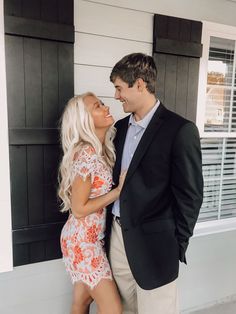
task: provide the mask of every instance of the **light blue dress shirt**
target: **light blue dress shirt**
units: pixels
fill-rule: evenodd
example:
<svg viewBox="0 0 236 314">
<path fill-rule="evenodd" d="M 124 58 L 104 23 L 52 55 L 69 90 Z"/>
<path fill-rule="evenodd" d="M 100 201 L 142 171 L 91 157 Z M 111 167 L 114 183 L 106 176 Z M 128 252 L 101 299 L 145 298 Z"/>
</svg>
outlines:
<svg viewBox="0 0 236 314">
<path fill-rule="evenodd" d="M 122 157 L 121 168 L 121 172 L 128 169 L 136 149 L 149 123 L 158 107 L 160 103 L 159 99 L 154 107 L 150 110 L 142 120 L 136 121 L 135 122 L 134 115 L 130 114 L 129 125 L 126 136 L 123 152 Z M 112 211 L 113 215 L 120 217 L 120 203 L 118 198 L 114 203 L 113 206 Z"/>
</svg>

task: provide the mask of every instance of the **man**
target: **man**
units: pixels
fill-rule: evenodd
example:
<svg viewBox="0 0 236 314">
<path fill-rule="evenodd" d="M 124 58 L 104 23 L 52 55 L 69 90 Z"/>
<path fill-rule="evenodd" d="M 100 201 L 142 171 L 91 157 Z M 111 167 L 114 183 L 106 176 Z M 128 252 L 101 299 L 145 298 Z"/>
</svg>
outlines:
<svg viewBox="0 0 236 314">
<path fill-rule="evenodd" d="M 176 283 L 179 267 L 179 261 L 186 262 L 185 253 L 196 222 L 202 202 L 203 194 L 203 186 L 200 144 L 198 130 L 194 123 L 166 109 L 155 97 L 156 67 L 152 57 L 139 53 L 135 53 L 124 57 L 113 67 L 110 78 L 115 87 L 115 98 L 122 102 L 124 111 L 132 114 L 116 123 L 117 132 L 115 143 L 117 158 L 114 170 L 114 183 L 118 184 L 121 171 L 127 170 L 125 182 L 119 200 L 115 202 L 108 212 L 107 223 L 107 237 L 110 241 L 109 254 L 112 270 L 120 292 L 123 304 L 124 314 L 179 314 Z"/>
</svg>

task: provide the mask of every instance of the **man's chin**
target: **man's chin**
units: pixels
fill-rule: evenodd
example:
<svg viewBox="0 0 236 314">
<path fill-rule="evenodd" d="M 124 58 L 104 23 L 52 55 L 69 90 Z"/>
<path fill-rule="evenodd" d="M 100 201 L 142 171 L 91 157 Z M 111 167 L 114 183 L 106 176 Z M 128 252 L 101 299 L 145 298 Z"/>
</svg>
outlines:
<svg viewBox="0 0 236 314">
<path fill-rule="evenodd" d="M 123 111 L 126 113 L 130 113 L 132 111 L 127 108 L 123 106 Z"/>
</svg>

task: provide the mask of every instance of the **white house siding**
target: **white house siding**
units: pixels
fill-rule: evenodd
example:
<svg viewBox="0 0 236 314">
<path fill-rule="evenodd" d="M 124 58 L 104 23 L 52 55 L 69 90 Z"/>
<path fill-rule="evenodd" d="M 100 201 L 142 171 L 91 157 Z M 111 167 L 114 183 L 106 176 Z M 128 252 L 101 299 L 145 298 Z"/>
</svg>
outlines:
<svg viewBox="0 0 236 314">
<path fill-rule="evenodd" d="M 3 11 L 3 2 L 4 1 L 0 0 L 0 83 L 1 81 L 0 88 L 0 153 L 0 177 L 1 181 L 0 188 L 0 207 L 1 211 L 0 228 L 0 273 L 4 271 L 8 271 L 12 269 L 12 258 L 11 235 L 11 220 L 10 189 L 9 159 L 8 129 L 7 116 L 6 84 L 5 63 L 4 34 Z"/>
<path fill-rule="evenodd" d="M 108 78 L 112 67 L 123 55 L 133 52 L 143 52 L 152 55 L 153 14 L 156 13 L 198 20 L 204 20 L 236 26 L 236 5 L 232 2 L 225 0 L 103 0 L 92 1 L 75 0 L 75 95 L 87 91 L 92 91 L 102 98 L 105 103 L 111 105 L 111 110 L 116 119 L 124 116 L 120 104 L 113 99 L 114 89 Z M 236 297 L 236 248 L 235 243 L 236 231 L 194 237 L 191 241 L 187 256 L 189 266 L 181 265 L 180 271 L 179 286 L 181 308 L 184 313 L 188 313 L 192 309 L 196 309 Z M 15 313 L 22 314 L 64 314 L 69 313 L 69 308 L 72 288 L 68 277 L 60 260 L 28 265 L 15 268 L 12 272 L 0 274 L 0 314 L 11 314 Z M 4 173 L 4 184 L 9 184 L 6 173 Z M 94 309 L 90 312 L 95 313 Z"/>
</svg>

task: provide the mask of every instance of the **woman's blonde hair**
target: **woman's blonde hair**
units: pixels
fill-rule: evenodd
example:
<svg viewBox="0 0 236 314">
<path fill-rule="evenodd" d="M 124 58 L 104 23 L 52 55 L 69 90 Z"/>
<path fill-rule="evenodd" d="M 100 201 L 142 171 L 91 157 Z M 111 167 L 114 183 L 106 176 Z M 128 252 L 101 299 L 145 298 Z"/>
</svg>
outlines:
<svg viewBox="0 0 236 314">
<path fill-rule="evenodd" d="M 90 96 L 96 97 L 93 93 L 89 92 L 71 98 L 67 104 L 62 115 L 61 122 L 61 143 L 64 154 L 59 168 L 59 177 L 58 175 L 59 185 L 58 194 L 62 202 L 62 207 L 61 211 L 64 212 L 68 211 L 71 207 L 71 189 L 72 179 L 71 172 L 72 164 L 75 153 L 79 151 L 81 145 L 86 144 L 90 144 L 95 150 L 96 155 L 111 168 L 114 166 L 115 156 L 113 141 L 115 134 L 115 130 L 114 126 L 110 127 L 106 134 L 105 141 L 103 145 L 95 134 L 95 128 L 93 119 L 84 102 L 85 97 Z"/>
</svg>

